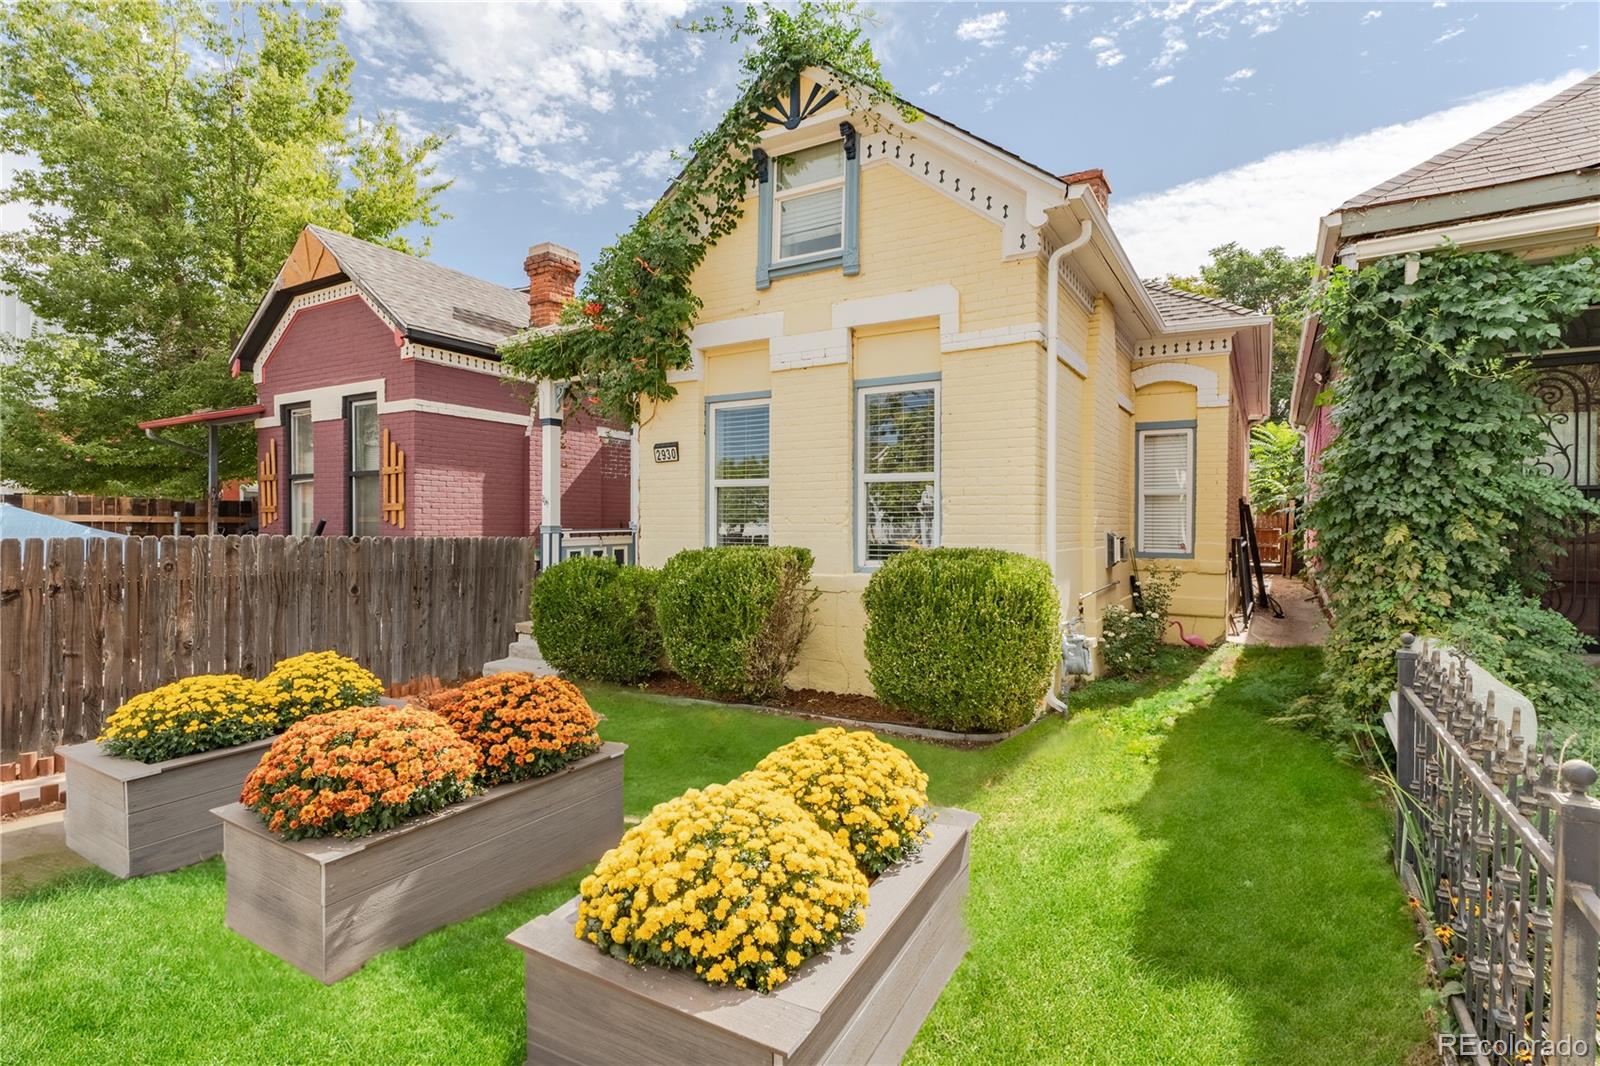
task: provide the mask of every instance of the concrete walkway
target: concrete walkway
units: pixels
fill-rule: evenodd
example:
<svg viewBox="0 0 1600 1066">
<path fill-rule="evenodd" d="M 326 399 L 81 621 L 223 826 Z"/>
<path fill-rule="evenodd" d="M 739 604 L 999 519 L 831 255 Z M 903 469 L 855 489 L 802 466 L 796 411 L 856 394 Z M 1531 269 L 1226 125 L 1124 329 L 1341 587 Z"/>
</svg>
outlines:
<svg viewBox="0 0 1600 1066">
<path fill-rule="evenodd" d="M 62 822 L 65 812 L 58 810 L 8 820 L 0 824 L 0 895 L 10 898 L 26 892 L 69 871 L 89 866 L 88 862 L 68 849 L 65 845 Z"/>
<path fill-rule="evenodd" d="M 1267 580 L 1269 594 L 1282 608 L 1285 617 L 1277 619 L 1270 608 L 1256 607 L 1247 633 L 1229 639 L 1243 644 L 1285 647 L 1323 644 L 1328 636 L 1328 627 L 1320 606 L 1309 586 L 1300 579 L 1269 576 Z"/>
</svg>

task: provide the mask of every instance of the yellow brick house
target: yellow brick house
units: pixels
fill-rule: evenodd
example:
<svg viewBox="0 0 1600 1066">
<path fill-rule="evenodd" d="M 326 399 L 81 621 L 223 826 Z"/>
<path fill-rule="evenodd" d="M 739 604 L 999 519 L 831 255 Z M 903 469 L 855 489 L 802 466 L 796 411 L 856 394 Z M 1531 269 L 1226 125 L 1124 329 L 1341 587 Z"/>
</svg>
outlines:
<svg viewBox="0 0 1600 1066">
<path fill-rule="evenodd" d="M 800 545 L 813 551 L 820 598 L 815 629 L 791 685 L 868 693 L 860 593 L 881 561 L 909 546 L 990 546 L 1041 557 L 1052 566 L 1065 614 L 1080 611 L 1092 635 L 1107 604 L 1130 600 L 1130 575 L 1149 560 L 1164 559 L 1183 571 L 1174 611 L 1192 633 L 1220 637 L 1230 608 L 1229 539 L 1236 532 L 1249 424 L 1266 413 L 1271 318 L 1140 280 L 1107 218 L 1108 187 L 1098 170 L 1060 177 L 930 114 L 908 124 L 891 109 L 854 112 L 825 72 L 811 71 L 771 106 L 756 158 L 758 176 L 738 228 L 715 244 L 693 279 L 703 307 L 693 332 L 694 365 L 674 375 L 677 396 L 641 412 L 638 485 L 639 560 L 656 567 L 683 548 L 742 543 Z"/>
</svg>

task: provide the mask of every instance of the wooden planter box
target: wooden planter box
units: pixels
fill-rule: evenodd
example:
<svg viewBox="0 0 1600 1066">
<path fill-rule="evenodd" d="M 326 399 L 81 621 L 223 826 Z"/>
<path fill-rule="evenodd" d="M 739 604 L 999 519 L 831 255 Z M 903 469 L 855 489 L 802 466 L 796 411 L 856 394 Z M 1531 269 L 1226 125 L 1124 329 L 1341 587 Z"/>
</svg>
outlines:
<svg viewBox="0 0 1600 1066">
<path fill-rule="evenodd" d="M 515 930 L 507 940 L 524 951 L 528 1063 L 596 1064 L 635 1063 L 760 1064 L 764 1066 L 822 1063 L 898 1063 L 965 953 L 967 938 L 961 911 L 968 887 L 970 832 L 978 816 L 962 810 L 941 809 L 931 828 L 931 838 L 916 859 L 883 875 L 872 885 L 865 927 L 828 953 L 808 960 L 793 979 L 771 995 L 708 986 L 687 972 L 657 968 L 638 968 L 601 954 L 592 943 L 575 938 L 578 899 Z"/>
<path fill-rule="evenodd" d="M 58 748 L 57 755 L 65 757 L 68 802 L 64 817 L 65 840 L 70 849 L 114 875 L 124 878 L 171 871 L 222 852 L 223 830 L 210 810 L 238 798 L 245 780 L 275 738 L 270 737 L 240 745 L 149 764 L 108 755 L 94 741 Z"/>
<path fill-rule="evenodd" d="M 598 859 L 618 839 L 623 827 L 623 744 L 607 743 L 596 753 L 549 776 L 504 785 L 395 828 L 350 841 L 333 837 L 289 842 L 269 831 L 256 813 L 236 802 L 212 811 L 222 827 L 227 889 L 226 925 L 260 947 L 328 984 L 351 974 L 377 953 L 405 944 L 433 930 L 478 913 L 515 894 L 562 877 Z"/>
<path fill-rule="evenodd" d="M 244 744 L 149 764 L 106 754 L 95 741 L 57 748 L 57 757 L 66 757 L 66 790 L 70 799 L 64 817 L 66 843 L 70 849 L 109 872 L 124 878 L 171 871 L 223 852 L 223 829 L 211 810 L 238 799 L 246 779 L 277 735 Z M 403 706 L 403 700 L 380 696 L 381 704 Z"/>
</svg>

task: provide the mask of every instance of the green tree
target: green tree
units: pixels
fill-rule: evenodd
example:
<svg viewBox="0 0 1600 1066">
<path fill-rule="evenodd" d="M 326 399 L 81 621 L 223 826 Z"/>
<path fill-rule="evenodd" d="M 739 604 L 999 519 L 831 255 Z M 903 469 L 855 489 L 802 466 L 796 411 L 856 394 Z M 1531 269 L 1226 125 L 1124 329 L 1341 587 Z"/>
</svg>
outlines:
<svg viewBox="0 0 1600 1066">
<path fill-rule="evenodd" d="M 1251 503 L 1256 514 L 1263 516 L 1283 511 L 1303 493 L 1304 469 L 1302 443 L 1299 433 L 1285 421 L 1270 421 L 1259 424 L 1252 428 L 1249 449 L 1249 487 Z"/>
<path fill-rule="evenodd" d="M 1241 306 L 1265 312 L 1274 318 L 1273 362 L 1271 389 L 1273 418 L 1285 418 L 1293 385 L 1300 332 L 1312 293 L 1313 257 L 1309 254 L 1291 257 L 1278 245 L 1254 253 L 1233 241 L 1210 249 L 1211 261 L 1200 268 L 1198 276 L 1168 276 L 1167 283 L 1183 290 L 1224 299 Z"/>
<path fill-rule="evenodd" d="M 352 121 L 351 59 L 337 38 L 339 9 L 270 4 L 222 9 L 188 0 L 130 0 L 109 5 L 83 0 L 31 1 L 0 7 L 0 148 L 36 159 L 0 197 L 36 205 L 27 228 L 0 236 L 0 281 L 57 329 L 13 346 L 15 363 L 0 376 L 0 461 L 7 477 L 41 491 L 196 495 L 205 482 L 202 462 L 144 438 L 135 425 L 142 420 L 251 402 L 250 380 L 229 377 L 228 355 L 303 225 L 314 222 L 409 251 L 426 251 L 400 234 L 441 220 L 438 198 L 448 183 L 431 181 L 438 135 L 407 143 L 390 117 Z M 242 429 L 226 433 L 222 475 L 243 478 L 253 473 L 253 435 Z"/>
</svg>

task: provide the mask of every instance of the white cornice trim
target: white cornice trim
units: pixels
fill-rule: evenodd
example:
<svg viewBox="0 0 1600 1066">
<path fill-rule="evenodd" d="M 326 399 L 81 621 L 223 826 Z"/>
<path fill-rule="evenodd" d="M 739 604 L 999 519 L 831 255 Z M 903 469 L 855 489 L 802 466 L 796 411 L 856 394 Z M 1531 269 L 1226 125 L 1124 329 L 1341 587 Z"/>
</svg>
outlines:
<svg viewBox="0 0 1600 1066">
<path fill-rule="evenodd" d="M 272 398 L 272 412 L 269 416 L 257 419 L 254 424 L 258 429 L 273 428 L 280 426 L 279 413 L 283 407 L 304 404 L 310 405 L 313 422 L 342 420 L 344 416 L 343 404 L 345 397 L 366 394 L 375 396 L 382 410 L 385 401 L 386 379 L 379 378 L 345 382 L 309 389 L 277 393 Z"/>
<path fill-rule="evenodd" d="M 1175 336 L 1171 334 L 1163 334 L 1135 343 L 1135 357 L 1141 361 L 1229 354 L 1233 349 L 1234 331 L 1219 332 L 1213 328 L 1208 334 L 1197 336 Z"/>
<path fill-rule="evenodd" d="M 417 398 L 407 398 L 379 404 L 379 414 L 419 413 L 439 415 L 481 421 L 507 424 L 526 428 L 532 424 L 532 410 L 523 413 L 507 412 L 474 406 L 435 401 Z"/>
<path fill-rule="evenodd" d="M 1135 411 L 1133 402 L 1126 394 L 1119 393 L 1117 399 L 1118 407 L 1131 416 Z"/>
<path fill-rule="evenodd" d="M 1435 250 L 1448 240 L 1461 247 L 1523 245 L 1558 241 L 1567 236 L 1592 239 L 1600 235 L 1600 201 L 1593 200 L 1552 209 L 1435 227 L 1410 233 L 1360 240 L 1343 245 L 1339 250 L 1340 260 L 1363 264 L 1392 255 Z"/>
<path fill-rule="evenodd" d="M 1179 383 L 1196 388 L 1196 405 L 1201 408 L 1226 407 L 1229 403 L 1229 397 L 1218 375 L 1208 369 L 1188 363 L 1165 363 L 1139 368 L 1132 373 L 1132 383 L 1136 391 L 1157 383 Z"/>
</svg>

